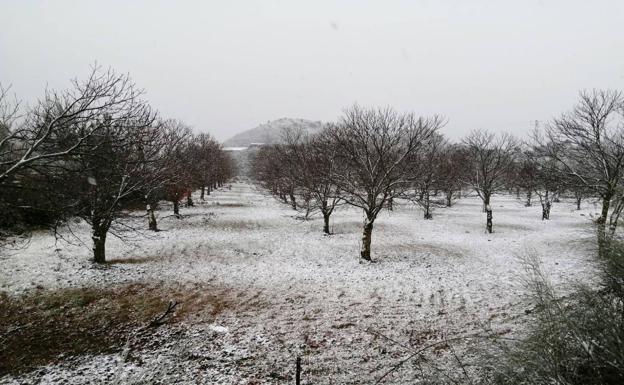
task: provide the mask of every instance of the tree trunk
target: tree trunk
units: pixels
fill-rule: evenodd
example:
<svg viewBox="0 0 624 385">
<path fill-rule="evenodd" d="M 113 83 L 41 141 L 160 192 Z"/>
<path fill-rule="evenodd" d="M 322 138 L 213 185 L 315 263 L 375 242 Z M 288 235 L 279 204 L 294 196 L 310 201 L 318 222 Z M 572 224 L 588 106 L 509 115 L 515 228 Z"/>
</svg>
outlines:
<svg viewBox="0 0 624 385">
<path fill-rule="evenodd" d="M 149 230 L 154 231 L 158 231 L 157 225 L 157 221 L 154 213 L 154 209 L 153 206 L 148 204 L 147 207 L 148 220 L 148 224 Z"/>
<path fill-rule="evenodd" d="M 202 200 L 202 202 L 205 198 L 205 186 L 202 185 L 201 188 L 200 200 Z"/>
<path fill-rule="evenodd" d="M 326 200 L 321 201 L 321 211 L 323 216 L 324 222 L 323 232 L 327 235 L 330 235 L 330 229 L 329 225 L 330 217 L 332 213 L 333 209 L 331 211 L 329 208 Z"/>
<path fill-rule="evenodd" d="M 374 219 L 367 219 L 365 223 L 363 231 L 362 243 L 361 258 L 367 261 L 371 261 L 371 246 L 373 226 Z"/>
<path fill-rule="evenodd" d="M 393 197 L 389 197 L 391 198 L 388 198 L 387 209 L 391 211 L 393 211 Z"/>
<path fill-rule="evenodd" d="M 424 201 L 423 205 L 424 211 L 424 219 L 429 220 L 427 219 L 432 219 L 432 215 L 430 211 L 430 198 L 429 191 L 427 190 L 424 195 Z"/>
<path fill-rule="evenodd" d="M 174 215 L 177 217 L 181 216 L 180 215 L 179 210 L 179 202 L 176 198 L 176 200 L 174 200 L 173 205 Z"/>
<path fill-rule="evenodd" d="M 451 207 L 452 205 L 452 200 L 453 192 L 451 191 L 447 191 L 446 194 L 446 203 L 447 207 Z"/>
<path fill-rule="evenodd" d="M 210 183 L 207 187 L 206 185 L 206 194 L 209 195 L 211 194 L 211 188 Z"/>
<path fill-rule="evenodd" d="M 542 220 L 549 220 L 549 218 L 551 206 L 550 202 L 546 202 L 542 204 Z"/>
<path fill-rule="evenodd" d="M 615 234 L 621 213 L 624 208 L 624 196 L 618 196 L 615 201 L 615 205 L 611 205 L 612 207 L 612 212 L 609 218 L 609 235 L 611 238 L 615 236 Z"/>
<path fill-rule="evenodd" d="M 304 217 L 306 221 L 309 219 L 309 216 L 312 210 L 312 208 L 310 204 L 310 199 L 307 199 L 307 197 L 304 201 L 305 213 L 305 217 Z"/>
<path fill-rule="evenodd" d="M 582 197 L 578 196 L 576 198 L 576 204 L 577 210 L 581 210 L 581 205 Z"/>
<path fill-rule="evenodd" d="M 492 233 L 493 231 L 492 226 L 493 228 L 492 220 L 493 216 L 492 209 L 490 203 L 490 194 L 484 194 L 483 207 L 484 211 L 486 214 L 486 229 L 488 233 Z"/>
<path fill-rule="evenodd" d="M 105 263 L 106 258 L 105 257 L 105 247 L 107 231 L 101 226 L 94 226 L 93 231 L 92 237 L 93 243 L 93 254 L 95 263 Z"/>
<path fill-rule="evenodd" d="M 598 218 L 597 223 L 602 225 L 603 230 L 607 221 L 611 200 L 611 196 L 608 197 L 604 198 L 603 199 L 601 214 L 600 218 Z"/>
<path fill-rule="evenodd" d="M 532 198 L 532 190 L 528 189 L 530 190 L 527 190 L 526 199 L 525 207 L 530 207 L 532 204 L 531 200 Z"/>
<path fill-rule="evenodd" d="M 292 207 L 294 211 L 295 210 L 297 209 L 297 205 L 295 196 L 294 196 L 293 192 L 291 192 L 289 193 L 290 203 Z"/>
<path fill-rule="evenodd" d="M 330 235 L 330 215 L 332 214 L 324 212 L 323 214 L 324 224 L 323 231 L 326 235 Z"/>
<path fill-rule="evenodd" d="M 516 198 L 519 199 L 520 199 L 520 188 L 518 187 L 516 187 Z"/>
<path fill-rule="evenodd" d="M 489 234 L 493 232 L 493 225 L 492 220 L 493 216 L 491 208 L 489 204 L 487 205 L 486 214 L 486 228 Z"/>
<path fill-rule="evenodd" d="M 487 212 L 488 210 L 488 206 L 490 206 L 490 194 L 488 194 L 484 193 L 483 202 L 483 212 Z"/>
<path fill-rule="evenodd" d="M 606 232 L 606 224 L 609 210 L 610 206 L 611 196 L 603 198 L 602 208 L 601 212 L 601 216 L 596 221 L 598 228 L 598 252 L 600 257 L 605 257 L 608 250 L 609 245 L 609 241 L 608 236 Z"/>
</svg>

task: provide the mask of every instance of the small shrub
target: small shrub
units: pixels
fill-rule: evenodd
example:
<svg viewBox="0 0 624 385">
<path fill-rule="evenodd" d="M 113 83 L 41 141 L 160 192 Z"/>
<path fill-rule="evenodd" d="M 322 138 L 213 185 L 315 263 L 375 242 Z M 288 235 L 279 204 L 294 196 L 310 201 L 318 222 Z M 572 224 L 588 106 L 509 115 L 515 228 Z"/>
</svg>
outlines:
<svg viewBox="0 0 624 385">
<path fill-rule="evenodd" d="M 602 287 L 592 287 L 580 284 L 573 293 L 565 297 L 557 296 L 542 272 L 535 258 L 527 259 L 527 270 L 530 274 L 530 282 L 537 304 L 534 314 L 534 322 L 527 337 L 521 341 L 508 345 L 502 346 L 503 353 L 493 359 L 499 361 L 489 368 L 492 376 L 481 383 L 496 384 L 624 384 L 624 300 L 622 288 L 622 258 L 624 247 L 620 244 L 612 244 L 609 252 L 602 257 L 604 278 Z"/>
</svg>

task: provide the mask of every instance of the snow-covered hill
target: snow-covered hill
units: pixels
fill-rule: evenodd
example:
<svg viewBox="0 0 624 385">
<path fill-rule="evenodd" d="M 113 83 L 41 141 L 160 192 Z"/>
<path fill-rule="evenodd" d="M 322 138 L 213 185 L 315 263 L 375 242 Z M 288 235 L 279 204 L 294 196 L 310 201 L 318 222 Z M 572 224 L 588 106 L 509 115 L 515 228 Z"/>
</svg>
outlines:
<svg viewBox="0 0 624 385">
<path fill-rule="evenodd" d="M 281 142 L 282 132 L 286 129 L 302 129 L 311 133 L 318 132 L 321 128 L 323 124 L 319 121 L 313 121 L 304 119 L 282 118 L 259 125 L 252 129 L 242 132 L 223 142 L 224 147 L 247 147 L 254 143 L 273 144 Z"/>
</svg>

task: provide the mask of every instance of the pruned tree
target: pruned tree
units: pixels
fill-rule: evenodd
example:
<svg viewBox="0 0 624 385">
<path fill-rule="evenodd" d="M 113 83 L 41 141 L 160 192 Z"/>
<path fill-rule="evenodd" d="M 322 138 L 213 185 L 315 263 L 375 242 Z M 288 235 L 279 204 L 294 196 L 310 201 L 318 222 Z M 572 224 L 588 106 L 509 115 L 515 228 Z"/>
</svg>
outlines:
<svg viewBox="0 0 624 385">
<path fill-rule="evenodd" d="M 220 187 L 232 178 L 236 176 L 238 171 L 236 163 L 229 152 L 224 151 L 220 143 L 214 153 L 216 156 L 212 158 L 212 165 L 211 169 L 213 170 L 212 179 L 213 187 L 216 188 Z"/>
<path fill-rule="evenodd" d="M 148 228 L 152 231 L 159 231 L 156 213 L 159 200 L 170 198 L 169 194 L 171 189 L 180 184 L 188 183 L 189 174 L 184 167 L 185 164 L 194 161 L 194 159 L 183 159 L 180 155 L 186 147 L 189 138 L 190 132 L 185 126 L 179 126 L 177 121 L 167 120 L 160 121 L 156 124 L 159 130 L 159 136 L 155 140 L 157 148 L 159 149 L 158 153 L 148 165 L 146 172 L 149 182 L 144 185 L 143 196 L 145 201 L 148 220 Z M 179 214 L 179 199 L 178 204 L 177 216 Z M 174 203 L 174 216 L 176 212 Z"/>
<path fill-rule="evenodd" d="M 355 105 L 345 111 L 338 124 L 324 130 L 322 134 L 334 143 L 340 167 L 334 174 L 334 182 L 340 191 L 344 193 L 345 202 L 364 211 L 365 216 L 362 241 L 361 258 L 370 261 L 373 225 L 379 213 L 385 206 L 389 199 L 403 193 L 404 189 L 409 188 L 414 180 L 415 164 L 409 160 L 443 124 L 443 119 L 437 116 L 429 118 L 417 117 L 412 113 L 399 113 L 389 108 L 382 109 L 364 108 Z"/>
<path fill-rule="evenodd" d="M 194 173 L 193 178 L 200 189 L 200 199 L 204 201 L 206 192 L 209 196 L 216 183 L 218 183 L 219 175 L 223 166 L 224 158 L 223 152 L 220 144 L 207 133 L 201 133 L 195 137 L 192 144 L 191 153 L 194 165 Z"/>
<path fill-rule="evenodd" d="M 280 145 L 268 145 L 260 147 L 254 155 L 252 162 L 252 175 L 255 181 L 269 192 L 280 201 L 285 204 L 293 205 L 292 201 L 289 201 L 289 196 L 291 192 L 292 181 L 289 180 L 289 171 L 286 169 L 287 165 L 283 156 L 284 152 Z"/>
<path fill-rule="evenodd" d="M 304 203 L 303 208 L 307 216 L 311 213 L 318 210 L 323 218 L 323 233 L 330 235 L 330 218 L 335 209 L 342 201 L 341 193 L 334 181 L 337 168 L 337 155 L 336 146 L 322 133 L 310 137 L 301 131 L 293 130 L 286 130 L 283 135 L 286 145 L 278 147 L 281 151 L 280 157 L 284 162 L 287 177 L 295 187 L 294 192 Z"/>
<path fill-rule="evenodd" d="M 579 102 L 572 110 L 549 123 L 543 131 L 543 136 L 538 134 L 537 140 L 548 145 L 549 156 L 557 161 L 565 172 L 574 177 L 580 184 L 601 198 L 602 206 L 600 217 L 596 220 L 601 238 L 605 235 L 606 224 L 609 223 L 610 234 L 614 234 L 619 218 L 619 209 L 622 205 L 617 204 L 624 195 L 621 188 L 622 174 L 624 167 L 624 96 L 620 91 L 610 90 L 593 90 L 591 91 L 582 91 L 579 96 Z M 614 209 L 609 216 L 610 208 L 615 200 Z"/>
<path fill-rule="evenodd" d="M 463 140 L 467 154 L 468 169 L 465 175 L 465 180 L 475 191 L 482 200 L 483 208 L 487 215 L 486 229 L 490 234 L 492 230 L 492 215 L 491 198 L 494 193 L 504 190 L 507 184 L 507 178 L 514 164 L 518 151 L 519 143 L 513 136 L 506 134 L 496 134 L 485 131 L 476 130 Z"/>
<path fill-rule="evenodd" d="M 192 160 L 192 132 L 189 126 L 178 120 L 171 119 L 162 122 L 163 130 L 167 131 L 169 140 L 165 144 L 161 167 L 166 175 L 162 190 L 165 199 L 171 203 L 173 208 L 173 213 L 176 217 L 180 218 L 180 202 L 192 192 L 193 186 L 193 178 L 195 171 Z"/>
<path fill-rule="evenodd" d="M 445 147 L 449 146 L 448 142 L 443 135 L 436 133 L 424 142 L 422 148 L 410 157 L 410 162 L 414 162 L 414 191 L 405 195 L 411 200 L 416 203 L 422 208 L 424 219 L 433 219 L 433 203 L 431 197 L 433 191 L 442 187 L 442 182 L 443 176 L 441 168 L 443 161 L 443 152 Z"/>
<path fill-rule="evenodd" d="M 134 199 L 146 181 L 145 167 L 151 155 L 149 144 L 158 131 L 152 126 L 156 114 L 142 98 L 143 91 L 135 86 L 128 75 L 117 75 L 113 70 L 103 71 L 96 66 L 85 81 L 73 80 L 73 88 L 60 92 L 47 90 L 44 98 L 25 112 L 24 117 L 6 131 L 0 146 L 3 150 L 0 162 L 0 188 L 20 189 L 37 187 L 39 193 L 28 203 L 50 209 L 61 220 L 76 216 L 83 218 L 91 227 L 94 262 L 104 262 L 106 237 L 119 216 L 123 204 L 126 200 Z"/>
<path fill-rule="evenodd" d="M 124 202 L 135 199 L 140 199 L 146 188 L 152 186 L 153 180 L 148 166 L 159 158 L 160 130 L 152 124 L 155 122 L 155 112 L 144 102 L 137 98 L 127 109 L 116 111 L 102 111 L 100 118 L 88 124 L 101 126 L 84 140 L 79 150 L 66 160 L 63 173 L 59 173 L 56 178 L 54 191 L 59 195 L 59 199 L 66 201 L 65 206 L 73 208 L 67 214 L 83 218 L 91 227 L 91 236 L 93 243 L 93 257 L 95 263 L 103 263 L 106 259 L 105 247 L 107 236 L 110 231 L 119 237 L 129 226 L 119 221 Z M 67 129 L 65 136 L 69 138 L 82 136 L 85 128 L 80 126 L 72 126 Z"/>
<path fill-rule="evenodd" d="M 439 163 L 438 167 L 439 173 L 438 185 L 440 189 L 444 193 L 447 207 L 451 207 L 453 203 L 453 199 L 461 196 L 461 188 L 462 190 L 466 161 L 466 153 L 461 147 L 461 145 L 448 143 L 441 148 L 439 158 Z"/>
<path fill-rule="evenodd" d="M 533 152 L 530 150 L 525 150 L 518 154 L 517 161 L 515 165 L 515 177 L 514 184 L 520 189 L 524 191 L 526 195 L 525 206 L 531 208 L 533 195 L 536 188 L 537 178 L 537 166 Z"/>
<path fill-rule="evenodd" d="M 536 146 L 531 150 L 525 152 L 525 170 L 531 170 L 524 175 L 527 179 L 531 177 L 531 181 L 527 184 L 539 199 L 542 210 L 542 220 L 546 220 L 550 219 L 550 211 L 559 194 L 565 189 L 565 179 L 555 160 L 546 155 L 548 150 L 540 146 Z"/>
</svg>

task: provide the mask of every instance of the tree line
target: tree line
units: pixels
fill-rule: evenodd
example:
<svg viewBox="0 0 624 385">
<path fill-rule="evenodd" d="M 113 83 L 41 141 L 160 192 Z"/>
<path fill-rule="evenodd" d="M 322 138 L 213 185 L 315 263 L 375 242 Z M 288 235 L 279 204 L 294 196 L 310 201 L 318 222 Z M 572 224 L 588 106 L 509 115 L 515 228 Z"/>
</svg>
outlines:
<svg viewBox="0 0 624 385">
<path fill-rule="evenodd" d="M 135 210 L 142 205 L 146 210 L 148 230 L 159 231 L 155 211 L 160 200 L 172 202 L 174 216 L 180 216 L 180 201 L 193 206 L 191 191 L 201 189 L 201 199 L 234 175 L 233 162 L 217 141 L 208 134 L 194 134 L 189 126 L 178 120 L 162 118 L 144 99 L 144 91 L 136 86 L 128 75 L 122 75 L 95 66 L 85 80 L 72 80 L 71 87 L 61 91 L 49 90 L 31 107 L 23 107 L 15 97 L 11 97 L 8 89 L 0 87 L 0 211 L 0 238 L 5 241 L 36 226 L 71 225 L 70 218 L 81 218 L 90 225 L 94 262 L 102 263 L 106 261 L 105 245 L 108 234 L 124 237 L 139 230 L 120 220 L 128 210 Z"/>
<path fill-rule="evenodd" d="M 522 140 L 509 134 L 475 130 L 459 142 L 452 142 L 440 132 L 447 120 L 440 116 L 423 117 L 410 113 L 400 113 L 390 108 L 364 108 L 357 105 L 348 108 L 337 122 L 328 124 L 318 133 L 310 135 L 303 131 L 286 130 L 283 135 L 283 143 L 260 148 L 252 161 L 252 174 L 255 181 L 284 203 L 309 215 L 317 211 L 324 217 L 323 232 L 330 235 L 330 217 L 339 205 L 344 204 L 363 209 L 364 219 L 360 258 L 371 261 L 371 244 L 374 222 L 382 209 L 392 210 L 396 198 L 412 202 L 422 207 L 424 219 L 432 219 L 434 207 L 450 206 L 466 192 L 474 193 L 482 200 L 486 232 L 493 232 L 492 197 L 499 192 L 515 193 L 519 199 L 522 193 L 528 207 L 539 201 L 542 221 L 550 219 L 552 205 L 563 195 L 574 197 L 579 211 L 583 198 L 600 198 L 601 214 L 594 220 L 598 229 L 599 246 L 603 247 L 614 236 L 624 204 L 624 98 L 621 92 L 613 90 L 580 91 L 578 103 L 571 110 L 535 129 L 528 139 Z"/>
</svg>

